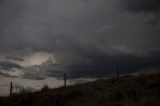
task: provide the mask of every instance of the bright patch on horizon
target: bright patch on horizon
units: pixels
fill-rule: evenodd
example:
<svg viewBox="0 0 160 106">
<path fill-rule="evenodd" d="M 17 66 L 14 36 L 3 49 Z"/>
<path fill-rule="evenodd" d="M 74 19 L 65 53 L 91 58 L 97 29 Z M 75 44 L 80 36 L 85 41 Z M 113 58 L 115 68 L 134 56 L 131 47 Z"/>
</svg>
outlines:
<svg viewBox="0 0 160 106">
<path fill-rule="evenodd" d="M 55 63 L 56 61 L 54 55 L 50 53 L 46 52 L 38 52 L 31 54 L 28 56 L 24 57 L 25 59 L 25 61 L 20 64 L 25 67 L 28 66 L 40 65 L 48 61 L 52 62 L 50 63 Z"/>
<path fill-rule="evenodd" d="M 17 64 L 23 67 L 28 67 L 38 65 L 36 66 L 40 65 L 48 63 L 46 64 L 52 64 L 56 63 L 56 61 L 55 56 L 51 53 L 45 51 L 42 51 L 38 52 L 31 52 L 24 56 L 21 56 L 21 58 L 25 59 L 23 61 L 9 60 L 5 58 L 1 60 L 8 61 L 9 61 Z"/>
<path fill-rule="evenodd" d="M 11 77 L 18 77 L 24 75 L 24 72 L 18 69 L 14 68 L 10 69 L 8 71 L 4 70 L 0 70 L 0 72 Z"/>
</svg>

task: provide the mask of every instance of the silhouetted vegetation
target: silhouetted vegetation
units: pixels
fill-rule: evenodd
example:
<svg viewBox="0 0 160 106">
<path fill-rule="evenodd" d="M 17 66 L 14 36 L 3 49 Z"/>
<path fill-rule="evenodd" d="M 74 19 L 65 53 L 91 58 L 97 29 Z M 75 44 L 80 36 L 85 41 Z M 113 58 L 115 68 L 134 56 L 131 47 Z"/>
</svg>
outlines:
<svg viewBox="0 0 160 106">
<path fill-rule="evenodd" d="M 0 105 L 3 106 L 160 106 L 160 74 L 154 74 L 152 75 L 142 75 L 134 77 L 130 77 L 130 76 L 111 79 L 106 80 L 106 79 L 97 80 L 97 81 L 84 84 L 80 84 L 72 86 L 58 88 L 54 89 L 48 88 L 47 84 L 39 91 L 33 93 L 31 92 L 22 92 L 18 94 L 14 94 L 9 97 L 0 97 Z"/>
</svg>

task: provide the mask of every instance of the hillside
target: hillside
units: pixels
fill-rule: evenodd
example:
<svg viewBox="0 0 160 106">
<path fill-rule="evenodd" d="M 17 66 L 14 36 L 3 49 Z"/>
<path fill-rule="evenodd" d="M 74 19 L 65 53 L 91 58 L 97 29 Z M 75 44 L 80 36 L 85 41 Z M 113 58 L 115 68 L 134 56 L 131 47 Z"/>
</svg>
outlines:
<svg viewBox="0 0 160 106">
<path fill-rule="evenodd" d="M 135 76 L 137 77 L 130 76 L 122 77 L 118 79 L 115 78 L 111 79 L 103 79 L 88 83 L 84 84 L 80 84 L 72 86 L 58 88 L 54 89 L 50 89 L 46 87 L 45 87 L 40 91 L 35 92 L 33 93 L 29 92 L 25 92 L 18 94 L 13 94 L 12 96 L 8 97 L 0 97 L 0 106 L 160 106 L 160 74 L 154 74 L 150 75 L 145 75 Z"/>
</svg>

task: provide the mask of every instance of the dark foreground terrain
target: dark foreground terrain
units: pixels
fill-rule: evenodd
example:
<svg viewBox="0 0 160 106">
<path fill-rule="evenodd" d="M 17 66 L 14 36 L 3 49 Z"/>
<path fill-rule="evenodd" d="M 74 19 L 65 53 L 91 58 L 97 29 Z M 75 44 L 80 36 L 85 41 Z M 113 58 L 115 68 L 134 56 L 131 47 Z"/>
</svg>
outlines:
<svg viewBox="0 0 160 106">
<path fill-rule="evenodd" d="M 142 75 L 135 77 L 128 76 L 117 79 L 101 80 L 97 80 L 97 81 L 84 84 L 82 84 L 54 89 L 50 89 L 46 87 L 45 87 L 40 91 L 35 92 L 33 93 L 29 92 L 25 92 L 25 91 L 19 94 L 13 94 L 12 96 L 8 97 L 0 97 L 0 106 L 160 106 L 160 74 L 156 74 L 152 75 Z"/>
</svg>

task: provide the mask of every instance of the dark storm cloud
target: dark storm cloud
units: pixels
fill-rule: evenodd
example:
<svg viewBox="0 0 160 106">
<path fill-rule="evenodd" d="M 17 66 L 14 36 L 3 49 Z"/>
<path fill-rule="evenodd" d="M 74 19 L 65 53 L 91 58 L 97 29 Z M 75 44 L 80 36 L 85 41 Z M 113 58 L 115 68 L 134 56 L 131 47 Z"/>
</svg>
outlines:
<svg viewBox="0 0 160 106">
<path fill-rule="evenodd" d="M 160 10 L 160 1 L 158 0 L 123 0 L 125 5 L 126 5 L 126 9 L 130 10 L 128 11 L 139 12 L 159 12 Z"/>
<path fill-rule="evenodd" d="M 20 16 L 23 10 L 24 6 L 23 1 L 16 0 L 12 1 L 14 0 L 0 0 L 0 48 L 7 48 L 7 47 L 15 44 L 11 44 L 11 45 L 6 43 L 5 38 L 5 34 L 8 27 L 9 27 L 13 20 Z M 10 37 L 8 37 L 7 40 L 10 41 L 11 39 Z M 12 39 L 16 39 L 17 38 L 11 37 L 13 38 Z"/>
<path fill-rule="evenodd" d="M 4 2 L 4 6 L 1 2 L 0 13 L 3 17 L 0 19 L 1 24 L 0 25 L 0 46 L 1 52 L 7 52 L 7 56 L 13 52 L 17 51 L 21 55 L 29 53 L 32 53 L 32 51 L 47 51 L 54 54 L 57 60 L 57 66 L 50 66 L 47 72 L 51 75 L 56 73 L 70 72 L 72 77 L 85 76 L 101 76 L 114 73 L 115 71 L 115 66 L 119 66 L 122 73 L 133 72 L 133 71 L 150 67 L 155 67 L 160 66 L 159 58 L 159 54 L 154 53 L 160 51 L 160 47 L 159 36 L 160 33 L 159 28 L 159 24 L 152 26 L 147 24 L 148 20 L 152 20 L 152 15 L 146 16 L 138 16 L 134 14 L 125 14 L 121 9 L 116 7 L 119 2 L 112 0 L 100 0 L 102 1 L 94 0 L 74 0 L 68 1 L 64 0 L 58 1 L 60 0 L 20 0 L 9 0 Z M 125 0 L 125 8 L 128 10 L 137 12 L 140 11 L 159 11 L 159 2 L 156 0 L 145 0 L 146 2 L 143 0 Z M 26 78 L 32 78 L 39 79 L 39 75 L 31 74 L 30 73 L 23 76 Z M 156 21 L 153 22 L 157 23 Z"/>
<path fill-rule="evenodd" d="M 83 2 L 88 4 L 91 0 L 80 0 Z"/>
<path fill-rule="evenodd" d="M 67 67 L 70 71 L 69 72 L 70 75 L 68 76 L 72 78 L 83 77 L 103 77 L 111 75 L 115 75 L 116 73 L 116 67 L 118 66 L 120 69 L 120 74 L 134 73 L 135 72 L 141 71 L 150 67 L 159 67 L 160 65 L 160 58 L 159 54 L 149 57 L 138 57 L 133 55 L 120 53 L 116 55 L 110 55 L 106 53 L 103 53 L 95 51 L 91 51 L 83 53 L 80 54 L 81 58 L 81 60 L 85 60 L 76 64 L 72 64 Z"/>
<path fill-rule="evenodd" d="M 0 65 L 1 69 L 5 69 L 5 70 L 13 68 L 21 69 L 22 67 L 19 65 L 18 64 L 7 61 L 0 61 Z"/>
<path fill-rule="evenodd" d="M 8 73 L 4 73 L 0 71 L 0 75 L 6 77 L 14 78 L 18 78 L 19 77 L 9 75 Z"/>
<path fill-rule="evenodd" d="M 6 56 L 5 59 L 17 61 L 24 61 L 24 58 L 20 57 L 10 56 Z"/>
<path fill-rule="evenodd" d="M 26 73 L 22 76 L 22 78 L 27 79 L 42 80 L 46 79 L 45 78 L 38 75 L 39 74 Z"/>
</svg>

